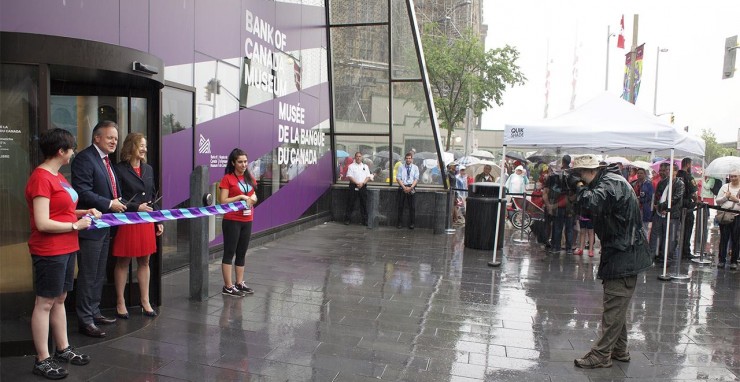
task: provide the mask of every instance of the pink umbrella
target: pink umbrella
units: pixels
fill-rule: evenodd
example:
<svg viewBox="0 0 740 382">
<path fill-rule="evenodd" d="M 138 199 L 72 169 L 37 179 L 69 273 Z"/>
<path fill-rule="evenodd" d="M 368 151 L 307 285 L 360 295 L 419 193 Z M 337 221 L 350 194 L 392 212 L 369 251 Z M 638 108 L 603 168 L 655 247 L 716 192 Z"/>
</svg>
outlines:
<svg viewBox="0 0 740 382">
<path fill-rule="evenodd" d="M 655 172 L 659 171 L 659 168 L 662 163 L 670 163 L 670 159 L 666 159 L 664 160 L 658 161 L 652 164 L 651 167 Z M 674 166 L 678 169 L 680 169 L 681 164 L 681 160 L 679 159 L 674 159 Z"/>
</svg>

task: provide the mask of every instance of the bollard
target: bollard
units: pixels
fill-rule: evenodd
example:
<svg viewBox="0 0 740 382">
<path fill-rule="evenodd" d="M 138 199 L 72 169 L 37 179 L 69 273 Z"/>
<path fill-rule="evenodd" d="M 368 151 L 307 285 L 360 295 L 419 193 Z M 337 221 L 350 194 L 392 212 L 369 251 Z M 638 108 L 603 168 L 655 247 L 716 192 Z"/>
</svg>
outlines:
<svg viewBox="0 0 740 382">
<path fill-rule="evenodd" d="M 435 206 L 434 210 L 433 227 L 433 234 L 442 234 L 446 233 L 447 224 L 450 214 L 448 211 L 448 193 L 442 192 L 435 192 L 434 194 Z M 446 215 L 446 218 L 441 218 Z"/>
<path fill-rule="evenodd" d="M 366 207 L 368 215 L 367 228 L 372 229 L 377 227 L 379 218 L 380 190 L 378 189 L 367 189 L 367 203 Z"/>
<path fill-rule="evenodd" d="M 208 248 L 208 219 L 200 218 L 189 219 L 190 237 L 190 271 L 189 275 L 190 295 L 190 299 L 196 301 L 205 301 L 208 297 Z M 208 185 L 209 175 L 208 168 L 204 166 L 197 166 L 190 175 L 190 194 L 189 205 L 193 207 L 203 205 L 205 196 L 209 189 Z"/>
</svg>

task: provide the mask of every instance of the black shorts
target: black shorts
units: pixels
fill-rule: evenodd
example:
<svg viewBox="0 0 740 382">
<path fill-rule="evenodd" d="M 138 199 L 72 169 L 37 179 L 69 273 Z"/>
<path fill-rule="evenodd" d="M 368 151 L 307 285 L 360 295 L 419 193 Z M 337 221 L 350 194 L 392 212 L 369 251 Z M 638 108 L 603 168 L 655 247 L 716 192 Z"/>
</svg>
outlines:
<svg viewBox="0 0 740 382">
<path fill-rule="evenodd" d="M 579 220 L 579 227 L 582 229 L 594 229 L 593 222 L 592 220 Z"/>
<path fill-rule="evenodd" d="M 74 272 L 76 256 L 76 251 L 70 254 L 51 256 L 44 256 L 32 255 L 35 295 L 43 297 L 52 298 L 60 296 L 65 292 L 73 290 Z"/>
</svg>

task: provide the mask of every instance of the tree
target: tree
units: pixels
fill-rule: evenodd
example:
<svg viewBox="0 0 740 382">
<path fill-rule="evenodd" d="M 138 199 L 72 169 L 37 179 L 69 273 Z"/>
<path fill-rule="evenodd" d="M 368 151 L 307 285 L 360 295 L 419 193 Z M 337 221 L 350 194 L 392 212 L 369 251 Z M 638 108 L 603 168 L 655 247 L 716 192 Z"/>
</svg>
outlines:
<svg viewBox="0 0 740 382">
<path fill-rule="evenodd" d="M 439 31 L 437 24 L 427 24 L 422 37 L 422 41 L 429 79 L 439 120 L 440 127 L 447 130 L 446 150 L 449 150 L 452 133 L 455 127 L 464 121 L 468 105 L 476 117 L 481 115 L 482 111 L 491 107 L 493 102 L 499 106 L 503 104 L 503 95 L 507 88 L 524 84 L 526 79 L 516 62 L 519 57 L 517 49 L 508 45 L 504 47 L 486 51 L 480 39 L 469 30 L 464 33 L 458 38 L 449 38 Z"/>
<path fill-rule="evenodd" d="M 726 156 L 733 155 L 734 151 L 733 148 L 723 147 L 718 143 L 715 135 L 713 131 L 706 129 L 702 129 L 702 133 L 701 137 L 705 143 L 705 162 L 708 164 L 713 160 L 720 157 Z"/>
</svg>

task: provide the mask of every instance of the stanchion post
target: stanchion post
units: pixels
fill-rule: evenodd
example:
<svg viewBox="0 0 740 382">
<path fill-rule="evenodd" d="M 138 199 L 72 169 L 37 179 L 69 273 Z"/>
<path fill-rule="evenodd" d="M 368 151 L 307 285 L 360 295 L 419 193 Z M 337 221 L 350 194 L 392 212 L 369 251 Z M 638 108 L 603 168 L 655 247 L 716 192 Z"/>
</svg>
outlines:
<svg viewBox="0 0 740 382">
<path fill-rule="evenodd" d="M 680 231 L 678 248 L 676 253 L 674 253 L 674 257 L 677 257 L 674 269 L 674 273 L 670 275 L 672 280 L 685 280 L 691 277 L 687 274 L 680 274 L 683 254 L 684 239 L 686 230 L 684 229 L 684 225 L 686 220 L 686 216 L 688 211 L 684 206 L 681 210 L 680 225 Z"/>
<path fill-rule="evenodd" d="M 498 200 L 495 217 L 496 221 L 494 233 L 494 243 L 492 261 L 488 262 L 488 266 L 495 267 L 499 267 L 502 263 L 497 260 L 498 244 L 499 230 L 501 222 L 501 215 L 502 201 L 504 194 L 504 186 L 506 182 L 505 162 L 506 158 L 506 153 L 507 145 L 502 145 L 502 155 L 500 169 L 501 173 L 499 179 L 499 185 Z"/>
<path fill-rule="evenodd" d="M 671 222 L 672 198 L 673 185 L 674 149 L 671 149 L 669 168 L 669 175 L 667 189 L 668 194 L 667 197 L 666 229 L 664 241 L 664 246 L 663 250 L 664 252 L 663 273 L 657 276 L 658 279 L 662 281 L 667 281 L 671 280 L 671 276 L 667 274 L 668 251 L 670 246 L 670 242 L 671 236 L 670 237 Z"/>
<path fill-rule="evenodd" d="M 208 297 L 208 285 L 209 281 L 208 266 L 208 219 L 202 218 L 197 218 L 193 219 L 189 219 L 190 239 L 190 266 L 189 281 L 190 299 L 196 301 L 205 301 Z M 191 207 L 202 206 L 204 197 L 208 192 L 208 185 L 209 175 L 208 168 L 204 166 L 197 166 L 190 175 L 190 197 L 189 204 Z"/>
<path fill-rule="evenodd" d="M 446 234 L 454 234 L 456 230 L 452 228 L 451 219 L 452 212 L 454 207 L 453 205 L 454 197 L 453 198 L 454 192 L 450 183 L 449 191 L 447 194 L 447 209 L 445 231 Z"/>
<path fill-rule="evenodd" d="M 519 230 L 519 235 L 518 239 L 515 238 L 511 240 L 516 244 L 528 244 L 529 242 L 528 237 L 525 241 L 524 236 L 525 229 L 524 224 L 525 219 L 527 216 L 526 208 L 527 204 L 527 198 L 526 200 L 527 195 L 525 190 L 525 192 L 521 194 L 523 199 L 520 214 L 520 218 L 521 218 Z M 513 200 L 512 198 L 512 203 L 516 203 Z M 531 219 L 530 222 L 531 225 Z"/>
</svg>

